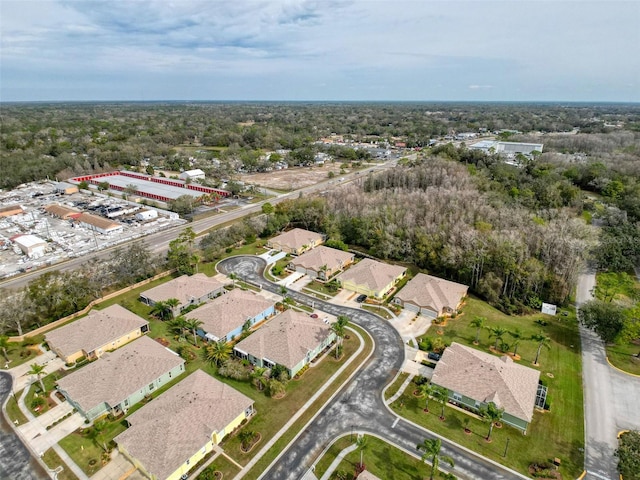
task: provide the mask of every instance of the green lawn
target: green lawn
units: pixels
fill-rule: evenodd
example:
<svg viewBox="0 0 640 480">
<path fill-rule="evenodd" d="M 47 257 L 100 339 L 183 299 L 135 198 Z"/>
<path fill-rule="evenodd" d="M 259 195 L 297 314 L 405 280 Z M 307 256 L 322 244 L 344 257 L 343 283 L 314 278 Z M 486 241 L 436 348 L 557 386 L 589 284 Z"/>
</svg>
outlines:
<svg viewBox="0 0 640 480">
<path fill-rule="evenodd" d="M 50 393 L 55 390 L 55 382 L 60 378 L 71 372 L 62 370 L 54 372 L 42 378 L 43 383 L 46 390 L 46 395 L 44 395 L 48 403 L 41 407 L 37 412 L 32 406 L 32 402 L 36 396 L 43 396 L 39 380 L 34 381 L 31 386 L 25 397 L 25 404 L 32 413 L 33 415 L 37 416 L 41 415 L 47 411 L 53 406 L 56 406 L 49 398 Z"/>
<path fill-rule="evenodd" d="M 214 467 L 214 471 L 220 471 L 223 475 L 223 479 L 233 479 L 240 471 L 236 465 L 235 465 L 225 457 L 222 455 L 220 455 L 209 465 Z M 201 473 L 195 480 L 202 478 L 203 476 Z"/>
<path fill-rule="evenodd" d="M 529 462 L 547 460 L 558 456 L 562 461 L 561 472 L 567 477 L 576 478 L 583 470 L 584 427 L 583 412 L 583 395 L 581 377 L 580 342 L 575 312 L 571 309 L 568 316 L 551 317 L 539 314 L 518 317 L 505 315 L 477 299 L 469 298 L 463 308 L 463 313 L 454 319 L 449 319 L 442 336 L 446 343 L 454 341 L 488 352 L 494 342 L 487 331 L 481 331 L 479 346 L 472 345 L 477 330 L 469 324 L 475 316 L 485 316 L 490 326 L 500 325 L 508 329 L 520 328 L 525 338 L 542 330 L 552 339 L 550 351 L 543 349 L 539 360 L 541 377 L 549 387 L 548 396 L 551 407 L 549 412 L 535 414 L 526 436 L 509 427 L 496 430 L 494 441 L 488 445 L 482 438 L 488 431 L 487 425 L 451 408 L 447 409 L 447 420 L 441 423 L 434 414 L 423 414 L 424 401 L 413 396 L 411 387 L 392 407 L 395 411 L 424 426 L 471 449 L 509 466 L 526 475 Z M 529 340 L 522 340 L 517 353 L 523 358 L 518 362 L 531 368 L 536 353 L 537 344 Z M 469 417 L 473 435 L 465 435 L 462 424 Z M 502 457 L 507 437 L 511 440 L 507 459 Z M 533 322 L 538 318 L 545 318 L 549 323 L 545 328 Z M 436 325 L 427 332 L 427 336 L 436 337 Z M 505 342 L 513 343 L 507 334 Z"/>
<path fill-rule="evenodd" d="M 626 372 L 636 375 L 640 375 L 640 357 L 637 356 L 640 351 L 640 345 L 628 343 L 621 345 L 615 344 L 606 346 L 607 358 L 608 356 L 610 362 L 616 367 Z"/>
<path fill-rule="evenodd" d="M 37 346 L 25 346 L 20 342 L 10 342 L 7 351 L 7 356 L 9 359 L 9 367 L 13 368 L 17 366 L 28 362 L 32 363 L 36 361 L 37 356 L 43 354 Z M 6 360 L 0 351 L 0 367 L 5 365 Z M 42 339 L 39 343 L 43 340 L 43 336 L 38 336 Z"/>
<path fill-rule="evenodd" d="M 317 478 L 321 478 L 341 451 L 353 444 L 355 440 L 350 434 L 337 439 L 315 464 L 314 474 L 315 474 Z"/>
<path fill-rule="evenodd" d="M 385 308 L 381 308 L 377 306 L 372 305 L 368 305 L 362 304 L 362 308 L 388 320 L 395 318 L 395 317 L 388 312 Z"/>
<path fill-rule="evenodd" d="M 103 448 L 88 438 L 83 429 L 79 430 L 62 439 L 59 444 L 79 467 L 90 477 L 103 467 L 102 460 Z M 109 447 L 109 443 L 113 438 L 126 429 L 125 422 L 121 419 L 113 421 L 106 420 L 107 424 L 101 438 Z"/>
<path fill-rule="evenodd" d="M 62 465 L 62 471 L 57 474 L 57 480 L 78 480 L 78 478 L 69 468 L 54 450 L 51 448 L 46 451 L 42 457 L 42 459 L 47 466 L 51 469 L 54 470 Z"/>
<path fill-rule="evenodd" d="M 403 372 L 397 377 L 393 384 L 390 385 L 385 391 L 384 396 L 385 400 L 391 398 L 399 389 L 407 378 L 409 374 Z"/>
<path fill-rule="evenodd" d="M 334 297 L 340 290 L 332 291 L 323 283 L 314 280 L 305 286 L 305 289 L 322 294 L 320 297 L 324 299 Z"/>
<path fill-rule="evenodd" d="M 366 446 L 362 454 L 362 459 L 367 471 L 383 479 L 404 480 L 423 480 L 429 477 L 431 467 L 429 463 L 425 463 L 401 450 L 373 436 L 366 435 Z M 354 479 L 355 470 L 360 461 L 361 452 L 356 449 L 345 457 L 331 475 L 330 479 Z M 354 443 L 355 439 L 351 441 L 350 437 L 344 437 L 334 444 L 323 457 L 316 467 L 315 473 L 318 478 L 324 473 L 339 452 L 344 448 Z M 434 479 L 441 479 L 441 475 L 434 475 Z M 448 468 L 445 462 L 441 462 L 441 466 Z"/>
<path fill-rule="evenodd" d="M 22 393 L 22 390 L 14 395 L 10 396 L 7 402 L 6 407 L 7 416 L 14 425 L 21 425 L 28 422 L 26 416 L 22 412 L 18 405 L 17 401 L 20 397 Z M 18 423 L 15 423 L 17 419 Z"/>
</svg>

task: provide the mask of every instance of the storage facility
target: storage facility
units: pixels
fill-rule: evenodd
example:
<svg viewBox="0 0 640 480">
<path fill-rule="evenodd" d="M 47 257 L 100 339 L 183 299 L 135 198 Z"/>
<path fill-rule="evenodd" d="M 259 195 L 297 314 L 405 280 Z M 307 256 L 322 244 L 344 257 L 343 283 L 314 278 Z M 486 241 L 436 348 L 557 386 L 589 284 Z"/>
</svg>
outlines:
<svg viewBox="0 0 640 480">
<path fill-rule="evenodd" d="M 204 195 L 208 195 L 218 197 L 226 197 L 230 195 L 228 191 L 206 187 L 201 185 L 188 183 L 186 181 L 153 176 L 127 171 L 118 171 L 72 178 L 71 182 L 78 183 L 83 181 L 96 186 L 104 182 L 108 183 L 110 190 L 122 192 L 129 187 L 135 187 L 135 195 L 167 203 L 184 195 L 188 195 L 198 199 Z"/>
</svg>

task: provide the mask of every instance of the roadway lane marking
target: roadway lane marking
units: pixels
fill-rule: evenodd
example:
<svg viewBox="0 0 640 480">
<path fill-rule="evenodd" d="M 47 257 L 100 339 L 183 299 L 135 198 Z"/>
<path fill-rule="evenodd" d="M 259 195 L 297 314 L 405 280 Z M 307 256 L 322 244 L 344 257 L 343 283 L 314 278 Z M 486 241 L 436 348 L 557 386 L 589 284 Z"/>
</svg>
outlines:
<svg viewBox="0 0 640 480">
<path fill-rule="evenodd" d="M 391 428 L 395 428 L 399 420 L 399 416 L 398 418 L 397 416 Z"/>
</svg>

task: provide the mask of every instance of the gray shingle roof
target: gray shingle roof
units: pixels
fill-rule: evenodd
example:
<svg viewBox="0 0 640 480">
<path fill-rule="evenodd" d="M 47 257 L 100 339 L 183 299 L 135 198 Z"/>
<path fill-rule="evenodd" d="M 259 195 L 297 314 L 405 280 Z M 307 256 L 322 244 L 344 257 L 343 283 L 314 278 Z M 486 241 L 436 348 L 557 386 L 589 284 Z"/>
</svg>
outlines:
<svg viewBox="0 0 640 480">
<path fill-rule="evenodd" d="M 534 369 L 517 364 L 508 356 L 498 357 L 454 342 L 444 352 L 434 371 L 432 382 L 480 402 L 493 402 L 500 408 L 504 408 L 506 413 L 529 422 L 532 420 L 540 372 Z"/>
<path fill-rule="evenodd" d="M 184 363 L 183 359 L 151 338 L 144 336 L 116 350 L 105 354 L 98 360 L 58 380 L 57 384 L 63 390 L 86 412 L 104 402 L 113 408 L 136 391 L 141 389 L 171 370 Z"/>
<path fill-rule="evenodd" d="M 422 273 L 418 273 L 415 277 L 408 282 L 395 296 L 404 302 L 410 302 L 422 307 L 430 307 L 439 313 L 444 307 L 455 308 L 467 293 L 468 287 L 464 285 Z"/>
<path fill-rule="evenodd" d="M 175 298 L 179 300 L 181 306 L 188 305 L 192 298 L 200 298 L 222 288 L 223 284 L 216 280 L 202 273 L 198 273 L 191 276 L 185 275 L 169 281 L 143 292 L 142 295 L 154 302 L 165 301 L 171 298 Z"/>
<path fill-rule="evenodd" d="M 377 291 L 387 286 L 396 278 L 406 271 L 405 267 L 383 263 L 370 259 L 366 258 L 342 273 L 337 277 L 341 282 L 352 281 L 356 284 L 361 285 L 365 285 L 372 290 Z"/>
<path fill-rule="evenodd" d="M 165 479 L 201 448 L 211 439 L 213 432 L 219 432 L 253 404 L 253 400 L 229 386 L 215 379 L 201 370 L 197 370 L 127 418 L 131 425 L 126 431 L 115 437 L 115 441 L 142 463 L 147 471 L 160 479 Z"/>
<path fill-rule="evenodd" d="M 335 270 L 353 261 L 354 254 L 321 245 L 291 260 L 291 263 L 296 266 L 300 266 L 304 268 L 319 271 L 321 267 L 325 265 L 331 270 Z"/>
<path fill-rule="evenodd" d="M 253 293 L 236 288 L 230 292 L 220 296 L 208 303 L 188 313 L 186 317 L 190 319 L 196 319 L 203 322 L 201 329 L 220 338 L 244 324 L 248 318 L 253 318 L 275 304 L 261 296 Z"/>
<path fill-rule="evenodd" d="M 139 329 L 144 325 L 148 325 L 147 321 L 121 306 L 116 304 L 101 310 L 93 310 L 85 317 L 45 334 L 45 339 L 52 347 L 57 349 L 66 357 L 83 350 L 89 353 L 114 341 L 126 334 Z"/>
<path fill-rule="evenodd" d="M 309 351 L 313 350 L 331 334 L 331 328 L 319 318 L 311 318 L 307 314 L 291 310 L 287 310 L 273 318 L 265 325 L 237 344 L 236 348 L 257 358 L 265 358 L 291 369 L 303 360 Z"/>
</svg>

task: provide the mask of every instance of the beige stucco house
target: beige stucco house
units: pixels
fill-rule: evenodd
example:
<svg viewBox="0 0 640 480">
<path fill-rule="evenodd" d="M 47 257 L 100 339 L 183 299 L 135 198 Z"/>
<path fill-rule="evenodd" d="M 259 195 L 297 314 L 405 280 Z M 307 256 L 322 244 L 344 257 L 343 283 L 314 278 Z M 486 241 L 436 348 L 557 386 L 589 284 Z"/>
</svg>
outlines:
<svg viewBox="0 0 640 480">
<path fill-rule="evenodd" d="M 448 389 L 450 402 L 476 410 L 492 402 L 499 408 L 504 408 L 503 421 L 521 430 L 526 433 L 527 425 L 532 421 L 538 388 L 540 371 L 515 363 L 509 356 L 498 357 L 454 342 L 444 352 L 433 373 L 432 383 Z"/>
<path fill-rule="evenodd" d="M 204 303 L 224 293 L 225 293 L 224 285 L 220 282 L 202 273 L 198 273 L 193 275 L 184 275 L 145 291 L 140 294 L 140 300 L 147 305 L 152 306 L 161 301 L 166 301 L 172 298 L 176 298 L 179 302 L 178 306 L 174 308 L 174 315 L 178 315 L 181 311 L 190 306 Z"/>
<path fill-rule="evenodd" d="M 133 340 L 137 339 L 148 331 L 148 321 L 121 306 L 116 304 L 101 310 L 93 310 L 85 317 L 46 333 L 45 339 L 50 348 L 62 359 L 67 363 L 75 362 L 82 357 L 86 357 L 91 360 L 98 358 L 105 352 L 114 350 Z"/>
<path fill-rule="evenodd" d="M 295 228 L 268 240 L 267 247 L 276 250 L 278 250 L 295 255 L 300 255 L 306 251 L 310 250 L 324 242 L 324 236 L 321 234 L 299 228 Z"/>
<path fill-rule="evenodd" d="M 335 340 L 335 334 L 328 325 L 318 318 L 312 318 L 305 313 L 287 310 L 272 318 L 267 324 L 234 346 L 234 353 L 237 357 L 248 360 L 254 365 L 270 368 L 277 364 L 286 367 L 291 378 Z"/>
<path fill-rule="evenodd" d="M 352 291 L 379 299 L 381 299 L 390 292 L 398 281 L 406 275 L 406 268 L 401 266 L 392 265 L 366 258 L 351 267 L 347 270 L 336 277 L 344 289 Z"/>
<path fill-rule="evenodd" d="M 288 266 L 289 269 L 295 271 L 308 275 L 312 278 L 316 278 L 322 281 L 327 280 L 337 273 L 343 270 L 354 262 L 354 254 L 321 245 L 309 251 L 308 251 L 297 257 L 292 258 Z"/>
<path fill-rule="evenodd" d="M 407 309 L 424 315 L 430 318 L 434 318 L 449 314 L 458 309 L 464 298 L 467 294 L 468 287 L 464 285 L 422 273 L 418 273 L 415 277 L 410 280 L 396 295 L 393 301 Z"/>
<path fill-rule="evenodd" d="M 196 371 L 172 387 L 136 412 L 127 417 L 129 428 L 114 439 L 119 449 L 140 471 L 153 480 L 177 480 L 188 472 L 228 435 L 254 414 L 253 400 L 226 384 L 214 378 L 201 370 Z"/>
<path fill-rule="evenodd" d="M 57 388 L 78 411 L 90 421 L 110 413 L 116 415 L 127 412 L 129 408 L 157 389 L 184 373 L 184 360 L 175 353 L 149 337 L 144 336 L 119 349 L 105 354 L 94 362 L 79 369 L 57 381 Z"/>
</svg>

